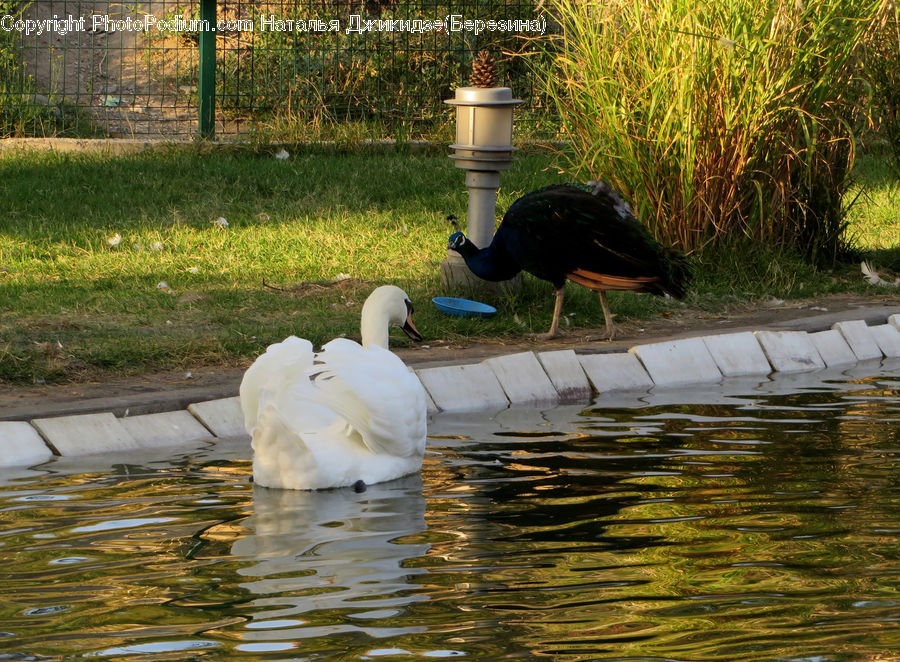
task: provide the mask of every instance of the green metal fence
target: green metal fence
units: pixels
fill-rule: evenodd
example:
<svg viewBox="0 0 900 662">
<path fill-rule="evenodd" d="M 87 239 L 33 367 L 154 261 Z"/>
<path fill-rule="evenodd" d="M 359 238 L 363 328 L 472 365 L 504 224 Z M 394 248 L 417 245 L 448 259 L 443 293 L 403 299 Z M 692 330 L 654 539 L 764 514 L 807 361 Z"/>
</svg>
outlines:
<svg viewBox="0 0 900 662">
<path fill-rule="evenodd" d="M 18 135 L 181 136 L 262 132 L 281 138 L 300 139 L 325 127 L 352 126 L 363 135 L 406 137 L 430 134 L 447 122 L 449 114 L 442 101 L 466 80 L 473 53 L 486 47 L 499 59 L 502 81 L 526 102 L 523 118 L 540 106 L 525 56 L 547 27 L 533 0 L 165 0 L 137 2 L 105 2 L 81 0 L 0 1 L 0 136 Z"/>
</svg>

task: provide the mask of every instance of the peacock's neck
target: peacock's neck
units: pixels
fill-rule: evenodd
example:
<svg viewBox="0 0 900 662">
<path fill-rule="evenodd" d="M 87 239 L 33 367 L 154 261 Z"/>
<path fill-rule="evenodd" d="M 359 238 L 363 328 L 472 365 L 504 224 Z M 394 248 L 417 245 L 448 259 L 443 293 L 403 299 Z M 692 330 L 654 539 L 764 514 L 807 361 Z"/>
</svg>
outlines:
<svg viewBox="0 0 900 662">
<path fill-rule="evenodd" d="M 518 274 L 521 268 L 507 257 L 493 245 L 482 249 L 463 253 L 463 257 L 470 270 L 478 277 L 490 281 L 502 281 L 512 278 Z"/>
</svg>

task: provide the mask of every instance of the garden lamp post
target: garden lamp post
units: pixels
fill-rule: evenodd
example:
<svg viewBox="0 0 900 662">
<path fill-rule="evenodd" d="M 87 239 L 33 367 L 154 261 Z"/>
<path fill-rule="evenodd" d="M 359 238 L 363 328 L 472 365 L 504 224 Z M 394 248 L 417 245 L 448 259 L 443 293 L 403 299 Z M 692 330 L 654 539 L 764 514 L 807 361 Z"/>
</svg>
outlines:
<svg viewBox="0 0 900 662">
<path fill-rule="evenodd" d="M 467 236 L 479 249 L 489 245 L 494 234 L 496 198 L 500 183 L 500 172 L 510 169 L 516 148 L 512 146 L 513 107 L 523 102 L 513 98 L 511 88 L 495 87 L 491 85 L 456 88 L 455 97 L 444 102 L 456 108 L 456 138 L 450 158 L 454 159 L 456 167 L 466 170 L 466 184 L 468 191 Z M 448 255 L 441 265 L 442 282 L 446 285 L 478 286 L 486 283 L 472 274 L 459 254 L 448 250 Z M 477 59 L 473 69 L 473 80 L 478 74 L 478 63 Z M 491 71 L 488 81 L 496 81 L 496 75 Z M 478 57 L 486 58 L 486 54 Z"/>
</svg>

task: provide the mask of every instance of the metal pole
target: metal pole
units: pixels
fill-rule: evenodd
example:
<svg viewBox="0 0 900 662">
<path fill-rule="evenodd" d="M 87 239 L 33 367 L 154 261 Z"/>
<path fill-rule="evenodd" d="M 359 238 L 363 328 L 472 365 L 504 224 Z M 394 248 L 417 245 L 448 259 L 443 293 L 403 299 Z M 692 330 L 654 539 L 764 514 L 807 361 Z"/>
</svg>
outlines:
<svg viewBox="0 0 900 662">
<path fill-rule="evenodd" d="M 496 171 L 482 171 L 468 170 L 466 174 L 466 185 L 468 189 L 468 204 L 467 225 L 468 237 L 479 249 L 490 245 L 494 235 L 497 191 L 500 185 L 500 173 Z"/>
<path fill-rule="evenodd" d="M 215 127 L 215 100 L 216 66 L 215 32 L 216 20 L 216 0 L 200 0 L 200 12 L 201 28 L 199 38 L 199 82 L 198 89 L 199 131 L 200 137 L 204 139 L 210 139 L 214 137 Z"/>
</svg>

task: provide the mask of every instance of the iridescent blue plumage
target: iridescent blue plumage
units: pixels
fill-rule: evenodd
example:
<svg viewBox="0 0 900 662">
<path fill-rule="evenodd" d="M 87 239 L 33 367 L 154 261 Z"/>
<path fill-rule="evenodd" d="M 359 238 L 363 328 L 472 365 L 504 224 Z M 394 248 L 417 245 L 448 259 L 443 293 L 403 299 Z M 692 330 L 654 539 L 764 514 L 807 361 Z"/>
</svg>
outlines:
<svg viewBox="0 0 900 662">
<path fill-rule="evenodd" d="M 608 336 L 613 337 L 614 331 L 605 296 L 605 291 L 626 290 L 683 298 L 691 275 L 684 256 L 676 251 L 662 247 L 634 217 L 628 204 L 606 183 L 552 185 L 527 194 L 511 204 L 489 247 L 479 249 L 460 232 L 450 236 L 448 248 L 459 252 L 475 275 L 490 281 L 507 280 L 523 270 L 552 283 L 557 290 L 557 299 L 549 337 L 557 335 L 565 281 L 570 279 L 599 293 L 606 318 Z"/>
</svg>

